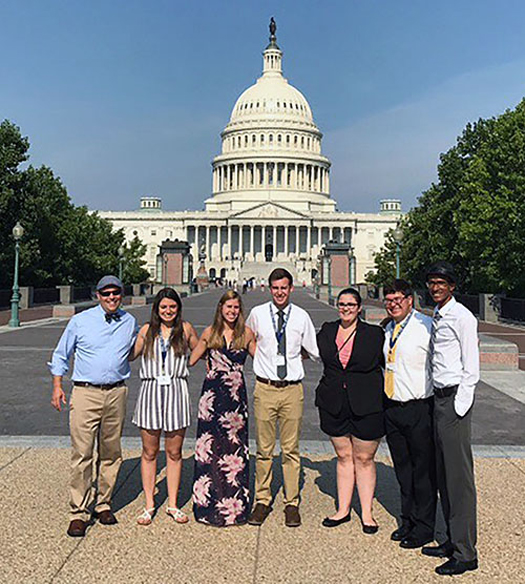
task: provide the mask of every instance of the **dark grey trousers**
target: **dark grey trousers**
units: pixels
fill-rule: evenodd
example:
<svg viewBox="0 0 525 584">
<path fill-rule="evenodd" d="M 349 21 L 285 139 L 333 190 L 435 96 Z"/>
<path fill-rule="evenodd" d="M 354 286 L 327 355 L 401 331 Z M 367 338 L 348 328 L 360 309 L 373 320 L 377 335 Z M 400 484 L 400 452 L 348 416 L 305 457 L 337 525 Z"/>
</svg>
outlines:
<svg viewBox="0 0 525 584">
<path fill-rule="evenodd" d="M 454 409 L 455 394 L 448 397 L 435 397 L 434 414 L 434 422 L 436 454 L 437 483 L 444 516 L 446 522 L 448 538 L 454 549 L 453 557 L 460 561 L 471 561 L 477 559 L 476 546 L 477 536 L 476 513 L 476 494 L 471 443 L 471 423 L 472 407 L 464 417 L 458 416 Z"/>
</svg>

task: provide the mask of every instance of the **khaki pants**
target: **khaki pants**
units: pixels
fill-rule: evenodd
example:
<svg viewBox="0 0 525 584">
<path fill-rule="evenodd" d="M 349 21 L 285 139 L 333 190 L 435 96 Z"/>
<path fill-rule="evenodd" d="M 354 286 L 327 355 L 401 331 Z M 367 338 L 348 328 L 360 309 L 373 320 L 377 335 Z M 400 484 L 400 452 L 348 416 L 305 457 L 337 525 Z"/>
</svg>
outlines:
<svg viewBox="0 0 525 584">
<path fill-rule="evenodd" d="M 110 509 L 111 497 L 122 461 L 121 438 L 126 409 L 127 387 L 122 386 L 107 390 L 90 387 L 74 386 L 70 401 L 70 428 L 72 448 L 70 492 L 70 507 L 71 519 L 89 520 L 90 514 L 88 508 L 93 499 L 92 485 L 95 443 L 97 439 L 97 459 L 96 477 L 98 485 L 94 511 L 99 512 Z"/>
<path fill-rule="evenodd" d="M 303 410 L 304 395 L 302 383 L 290 385 L 284 388 L 278 388 L 256 381 L 254 396 L 254 410 L 256 425 L 256 434 L 257 448 L 256 459 L 255 502 L 270 505 L 272 499 L 271 492 L 273 454 L 276 440 L 277 422 L 279 427 L 284 485 L 284 499 L 285 505 L 299 505 L 300 456 L 299 449 L 299 439 Z"/>
</svg>

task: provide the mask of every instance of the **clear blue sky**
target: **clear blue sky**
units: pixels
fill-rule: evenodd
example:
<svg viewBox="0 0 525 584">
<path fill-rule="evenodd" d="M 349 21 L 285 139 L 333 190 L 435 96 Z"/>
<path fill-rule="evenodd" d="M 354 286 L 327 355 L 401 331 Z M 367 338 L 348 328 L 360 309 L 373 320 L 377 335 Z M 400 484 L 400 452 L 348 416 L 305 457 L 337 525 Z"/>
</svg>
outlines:
<svg viewBox="0 0 525 584">
<path fill-rule="evenodd" d="M 61 177 L 75 203 L 95 209 L 135 209 L 142 194 L 162 196 L 165 209 L 200 209 L 211 188 L 210 161 L 220 150 L 219 133 L 227 123 L 237 96 L 261 74 L 261 53 L 267 42 L 269 16 L 276 17 L 278 42 L 284 52 L 284 72 L 289 81 L 304 93 L 324 134 L 323 150 L 332 159 L 332 193 L 341 210 L 376 211 L 380 197 L 400 197 L 406 210 L 415 203 L 417 196 L 435 180 L 439 154 L 451 147 L 466 123 L 511 109 L 525 96 L 525 2 L 521 0 L 441 0 L 437 3 L 423 0 L 206 0 L 0 0 L 0 118 L 14 121 L 31 140 L 31 163 L 48 165 Z"/>
</svg>

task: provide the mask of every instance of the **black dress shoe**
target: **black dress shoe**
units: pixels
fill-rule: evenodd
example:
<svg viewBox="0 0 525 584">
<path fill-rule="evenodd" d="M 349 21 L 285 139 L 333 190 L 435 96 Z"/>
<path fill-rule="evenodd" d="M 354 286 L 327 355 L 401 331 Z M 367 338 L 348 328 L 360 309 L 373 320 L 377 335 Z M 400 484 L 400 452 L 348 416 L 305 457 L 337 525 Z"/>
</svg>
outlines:
<svg viewBox="0 0 525 584">
<path fill-rule="evenodd" d="M 405 524 L 393 531 L 390 537 L 392 541 L 401 541 L 407 537 L 410 533 L 413 527 L 409 524 Z"/>
<path fill-rule="evenodd" d="M 80 519 L 76 519 L 71 521 L 68 528 L 67 533 L 70 537 L 84 537 L 89 523 L 86 521 Z"/>
<path fill-rule="evenodd" d="M 347 513 L 349 514 L 339 519 L 333 519 L 329 517 L 324 518 L 322 522 L 322 526 L 329 528 L 336 527 L 344 523 L 349 522 L 351 517 L 350 513 Z"/>
<path fill-rule="evenodd" d="M 462 574 L 468 571 L 472 571 L 478 568 L 478 560 L 466 561 L 467 562 L 456 560 L 455 558 L 451 558 L 445 563 L 440 566 L 436 567 L 435 572 L 440 575 L 457 575 Z"/>
<path fill-rule="evenodd" d="M 422 538 L 409 535 L 400 542 L 400 547 L 406 549 L 414 549 L 419 548 L 433 541 L 433 537 L 428 537 Z"/>
<path fill-rule="evenodd" d="M 362 527 L 363 533 L 371 535 L 372 534 L 376 534 L 378 531 L 379 527 L 376 523 L 376 525 L 372 525 L 366 524 L 361 520 Z"/>
<path fill-rule="evenodd" d="M 95 512 L 94 516 L 98 519 L 101 524 L 106 525 L 113 525 L 118 523 L 117 519 L 111 510 L 106 510 L 99 512 Z"/>
<path fill-rule="evenodd" d="M 452 556 L 454 551 L 452 545 L 448 541 L 436 546 L 428 546 L 422 548 L 422 553 L 427 556 L 434 557 L 443 558 Z"/>
</svg>

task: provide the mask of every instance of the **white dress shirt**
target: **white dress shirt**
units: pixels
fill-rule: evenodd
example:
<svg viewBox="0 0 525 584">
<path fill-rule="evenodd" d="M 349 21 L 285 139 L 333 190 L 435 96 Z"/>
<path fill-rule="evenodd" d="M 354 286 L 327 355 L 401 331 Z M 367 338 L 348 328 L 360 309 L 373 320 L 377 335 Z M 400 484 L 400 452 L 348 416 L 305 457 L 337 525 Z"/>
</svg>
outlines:
<svg viewBox="0 0 525 584">
<path fill-rule="evenodd" d="M 290 311 L 286 323 L 285 333 L 286 343 L 286 360 L 287 370 L 286 381 L 300 381 L 304 376 L 304 371 L 301 353 L 301 349 L 305 350 L 312 359 L 319 359 L 319 354 L 316 339 L 316 332 L 310 317 L 307 312 L 298 306 L 289 303 L 284 309 L 285 315 Z M 246 323 L 255 333 L 257 344 L 253 365 L 254 374 L 262 378 L 278 381 L 276 357 L 278 352 L 278 345 L 274 323 L 278 323 L 278 309 L 271 301 L 253 308 Z"/>
<path fill-rule="evenodd" d="M 433 395 L 432 379 L 430 373 L 430 340 L 432 324 L 432 318 L 414 310 L 400 324 L 406 324 L 397 339 L 395 346 L 394 381 L 394 393 L 391 399 L 402 402 L 417 399 L 425 399 Z M 390 347 L 390 343 L 396 323 L 392 320 L 385 329 L 384 353 L 386 362 Z"/>
<path fill-rule="evenodd" d="M 456 413 L 460 416 L 464 416 L 472 406 L 474 399 L 474 392 L 480 376 L 479 345 L 476 317 L 464 306 L 452 298 L 440 309 L 434 308 L 434 319 L 439 318 L 434 324 L 434 347 L 432 359 L 432 373 L 434 386 L 440 388 L 458 385 L 454 405 Z"/>
</svg>

